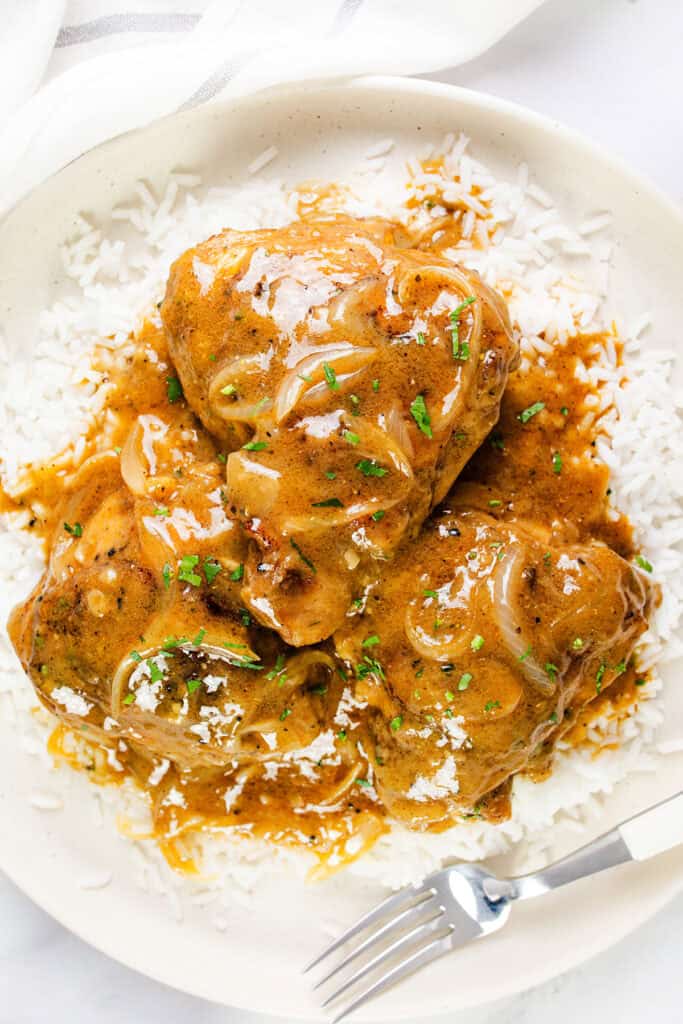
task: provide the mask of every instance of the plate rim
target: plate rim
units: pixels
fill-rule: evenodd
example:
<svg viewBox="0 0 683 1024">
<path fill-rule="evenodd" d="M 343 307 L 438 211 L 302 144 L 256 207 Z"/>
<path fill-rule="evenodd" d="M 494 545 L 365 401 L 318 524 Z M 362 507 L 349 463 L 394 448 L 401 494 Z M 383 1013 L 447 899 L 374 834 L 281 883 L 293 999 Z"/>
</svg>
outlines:
<svg viewBox="0 0 683 1024">
<path fill-rule="evenodd" d="M 517 123 L 529 124 L 550 136 L 562 140 L 619 176 L 650 203 L 656 203 L 672 220 L 676 229 L 683 234 L 683 208 L 657 184 L 607 147 L 561 121 L 522 105 L 489 93 L 439 81 L 411 76 L 363 75 L 323 77 L 314 80 L 292 81 L 235 97 L 226 97 L 206 105 L 217 115 L 229 116 L 232 110 L 276 97 L 296 99 L 296 95 L 338 90 L 351 94 L 369 90 L 395 97 L 397 93 L 438 97 L 496 113 Z M 4 863 L 2 834 L 0 837 L 0 869 L 20 891 L 58 923 L 92 948 L 136 972 L 168 987 L 220 1005 L 268 1014 L 281 1019 L 292 1019 L 288 1013 L 237 1002 L 227 1003 L 203 991 L 182 975 L 173 981 L 148 964 L 140 968 L 113 939 L 110 943 L 96 925 L 69 914 L 69 903 L 45 896 L 29 872 L 14 871 Z M 683 874 L 679 879 L 665 878 L 657 896 L 631 914 L 626 928 L 605 941 L 594 936 L 579 950 L 566 950 L 551 962 L 523 977 L 520 984 L 512 977 L 500 985 L 489 999 L 470 998 L 452 1007 L 449 1012 L 468 1009 L 523 992 L 583 963 L 614 945 L 656 914 L 683 890 Z M 139 137 L 161 122 L 188 116 L 188 111 L 182 111 L 157 119 L 131 131 L 124 132 L 91 148 L 46 179 L 51 181 L 91 154 L 104 151 L 126 137 Z M 43 181 L 18 200 L 0 219 L 0 227 L 45 185 Z M 405 1019 L 393 1013 L 391 1020 Z M 190 113 L 205 111 L 203 106 Z"/>
</svg>

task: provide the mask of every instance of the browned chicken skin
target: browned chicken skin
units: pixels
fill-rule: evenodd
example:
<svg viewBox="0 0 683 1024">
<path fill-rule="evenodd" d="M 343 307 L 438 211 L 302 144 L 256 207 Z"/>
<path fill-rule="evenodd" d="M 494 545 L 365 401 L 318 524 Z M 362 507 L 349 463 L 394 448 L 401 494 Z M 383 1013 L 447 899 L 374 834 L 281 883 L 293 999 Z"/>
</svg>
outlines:
<svg viewBox="0 0 683 1024">
<path fill-rule="evenodd" d="M 246 565 L 244 600 L 257 618 L 295 646 L 314 643 L 330 635 L 342 621 L 352 599 L 376 571 L 377 561 L 391 557 L 405 536 L 414 536 L 433 506 L 444 497 L 461 468 L 495 423 L 509 370 L 516 364 L 517 352 L 504 303 L 473 273 L 464 271 L 442 257 L 396 245 L 396 226 L 386 222 L 339 218 L 332 222 L 303 221 L 274 231 L 225 232 L 186 252 L 174 265 L 161 311 L 172 354 L 189 404 L 228 451 L 227 478 L 232 509 L 253 541 Z"/>
</svg>

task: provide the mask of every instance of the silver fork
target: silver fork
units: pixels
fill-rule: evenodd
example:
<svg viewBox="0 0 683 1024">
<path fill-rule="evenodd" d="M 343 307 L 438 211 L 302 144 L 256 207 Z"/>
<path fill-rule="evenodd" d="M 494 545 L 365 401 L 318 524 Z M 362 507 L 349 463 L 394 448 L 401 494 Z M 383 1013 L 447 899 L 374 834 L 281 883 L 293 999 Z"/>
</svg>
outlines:
<svg viewBox="0 0 683 1024">
<path fill-rule="evenodd" d="M 513 901 L 538 896 L 579 879 L 632 860 L 644 860 L 683 842 L 683 795 L 683 790 L 638 814 L 561 860 L 538 872 L 502 880 L 477 865 L 465 863 L 454 864 L 391 896 L 364 916 L 334 941 L 304 969 L 304 974 L 326 961 L 331 954 L 349 944 L 349 948 L 340 961 L 316 982 L 315 990 L 337 976 L 338 985 L 321 1004 L 325 1008 L 347 993 L 351 999 L 333 1019 L 333 1024 L 398 982 L 450 951 L 498 930 L 508 919 Z"/>
</svg>

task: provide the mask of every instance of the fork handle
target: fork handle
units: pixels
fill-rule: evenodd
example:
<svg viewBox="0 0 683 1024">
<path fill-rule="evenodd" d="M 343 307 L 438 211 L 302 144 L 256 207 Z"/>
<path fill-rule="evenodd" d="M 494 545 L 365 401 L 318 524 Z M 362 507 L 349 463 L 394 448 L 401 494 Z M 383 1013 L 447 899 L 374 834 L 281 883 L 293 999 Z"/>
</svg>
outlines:
<svg viewBox="0 0 683 1024">
<path fill-rule="evenodd" d="M 511 879 L 507 883 L 512 889 L 506 894 L 510 898 L 526 899 L 542 894 L 579 879 L 632 860 L 643 860 L 667 850 L 683 842 L 683 790 L 656 805 L 634 816 L 612 830 L 559 861 L 540 871 Z"/>
</svg>

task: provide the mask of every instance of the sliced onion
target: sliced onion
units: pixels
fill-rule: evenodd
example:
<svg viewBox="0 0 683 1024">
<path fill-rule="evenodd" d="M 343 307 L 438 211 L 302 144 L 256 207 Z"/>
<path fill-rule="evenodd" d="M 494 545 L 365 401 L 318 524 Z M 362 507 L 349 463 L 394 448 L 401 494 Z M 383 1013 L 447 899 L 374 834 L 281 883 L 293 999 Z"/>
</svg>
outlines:
<svg viewBox="0 0 683 1024">
<path fill-rule="evenodd" d="M 375 358 L 377 353 L 374 347 L 346 345 L 320 349 L 301 360 L 282 380 L 275 400 L 274 415 L 277 423 L 282 422 L 296 406 L 303 395 L 315 385 L 325 381 L 323 364 L 327 363 L 337 374 L 339 384 L 342 377 L 349 379 L 367 367 Z"/>
<path fill-rule="evenodd" d="M 527 548 L 521 544 L 512 544 L 507 547 L 505 556 L 496 566 L 493 577 L 493 608 L 496 621 L 504 642 L 512 656 L 516 659 L 528 680 L 545 696 L 549 696 L 556 692 L 556 685 L 534 658 L 533 652 L 526 654 L 530 646 L 521 628 L 521 617 L 517 597 L 521 584 L 521 575 L 528 558 Z"/>
<path fill-rule="evenodd" d="M 230 395 L 222 394 L 223 389 L 229 385 L 234 386 L 238 397 L 241 393 L 242 382 L 252 373 L 258 373 L 264 370 L 264 357 L 260 353 L 249 356 L 242 356 L 232 361 L 220 369 L 210 382 L 208 393 L 208 403 L 212 411 L 223 420 L 229 422 L 235 421 L 253 424 L 260 418 L 267 416 L 272 406 L 272 401 L 261 402 L 253 398 L 233 400 Z"/>
</svg>

